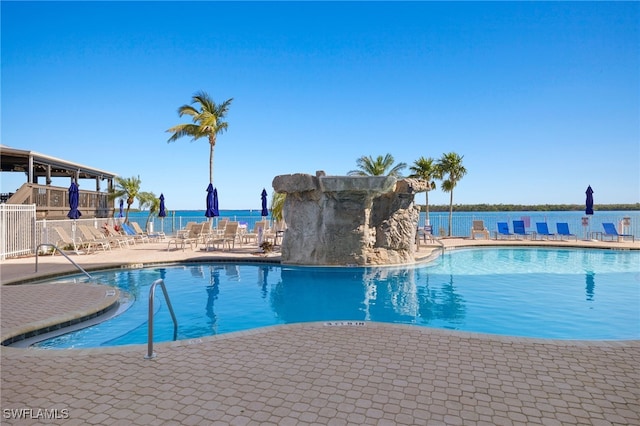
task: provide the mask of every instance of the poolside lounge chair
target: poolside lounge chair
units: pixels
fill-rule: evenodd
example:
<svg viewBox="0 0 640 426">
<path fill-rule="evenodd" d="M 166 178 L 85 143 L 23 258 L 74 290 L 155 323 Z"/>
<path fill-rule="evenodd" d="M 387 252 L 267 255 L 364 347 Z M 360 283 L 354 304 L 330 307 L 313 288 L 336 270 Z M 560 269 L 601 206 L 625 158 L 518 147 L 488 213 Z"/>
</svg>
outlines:
<svg viewBox="0 0 640 426">
<path fill-rule="evenodd" d="M 226 223 L 224 235 L 220 236 L 214 236 L 209 239 L 206 244 L 206 249 L 215 248 L 219 244 L 223 245 L 222 246 L 223 251 L 226 243 L 230 251 L 231 247 L 235 247 L 235 242 L 238 237 L 238 229 L 239 223 L 234 221 Z"/>
<path fill-rule="evenodd" d="M 556 238 L 556 234 L 552 233 L 549 232 L 548 225 L 546 222 L 536 222 L 536 237 L 540 236 L 541 239 L 550 239 L 551 237 Z"/>
<path fill-rule="evenodd" d="M 108 235 L 107 231 L 103 228 L 103 232 L 91 226 L 87 226 L 87 230 L 92 234 L 94 240 L 99 240 L 106 239 L 109 243 L 111 247 L 128 247 L 127 241 L 118 237 L 112 237 Z"/>
<path fill-rule="evenodd" d="M 623 241 L 627 237 L 631 237 L 633 242 L 635 241 L 634 235 L 630 234 L 619 234 L 613 223 L 602 223 L 604 229 L 603 238 L 611 238 L 612 242 L 614 237 L 619 242 Z"/>
<path fill-rule="evenodd" d="M 267 227 L 263 237 L 263 241 L 267 241 L 272 240 L 274 245 L 279 245 L 279 243 L 283 238 L 286 227 L 286 223 L 283 221 L 276 221 L 273 227 Z"/>
<path fill-rule="evenodd" d="M 471 235 L 472 239 L 475 239 L 475 235 L 477 234 L 484 235 L 485 238 L 488 239 L 490 238 L 489 232 L 485 226 L 483 220 L 473 220 L 472 224 Z"/>
<path fill-rule="evenodd" d="M 574 238 L 577 242 L 577 235 L 571 233 L 568 226 L 568 223 L 564 222 L 557 222 L 556 225 L 557 231 L 557 235 L 560 236 L 560 239 L 563 240 L 563 237 L 567 237 L 567 241 L 570 238 Z"/>
<path fill-rule="evenodd" d="M 259 237 L 264 236 L 267 225 L 266 219 L 261 221 L 256 221 L 253 228 L 250 232 L 245 233 L 241 235 L 243 243 L 248 243 L 252 241 L 259 243 Z"/>
<path fill-rule="evenodd" d="M 140 241 L 144 243 L 146 243 L 150 242 L 150 240 L 148 236 L 144 234 L 138 234 L 130 225 L 126 223 L 122 223 L 121 227 L 124 232 L 125 235 L 131 236 L 134 240 L 135 241 Z"/>
<path fill-rule="evenodd" d="M 185 227 L 185 228 L 177 230 L 176 233 L 176 237 L 180 238 L 184 238 L 188 237 L 191 231 L 192 227 L 196 226 L 198 224 L 195 222 L 188 222 Z"/>
<path fill-rule="evenodd" d="M 215 228 L 212 230 L 216 231 L 214 233 L 218 235 L 222 235 L 224 234 L 224 230 L 226 226 L 226 225 L 229 221 L 229 220 L 225 218 L 223 219 L 219 219 L 217 223 Z"/>
<path fill-rule="evenodd" d="M 92 242 L 82 241 L 82 239 L 77 237 L 74 239 L 68 234 L 64 228 L 57 226 L 51 228 L 57 236 L 56 242 L 54 243 L 60 250 L 64 250 L 71 247 L 75 253 L 79 255 L 84 253 L 89 254 L 92 248 L 97 247 L 97 244 Z M 83 248 L 85 252 L 81 251 Z"/>
<path fill-rule="evenodd" d="M 515 234 L 512 234 L 509 230 L 508 223 L 506 222 L 497 222 L 497 230 L 495 236 L 495 240 L 499 239 L 499 237 L 505 237 L 509 239 L 513 237 L 515 238 Z"/>
<path fill-rule="evenodd" d="M 197 227 L 193 229 L 197 234 L 198 242 L 204 244 L 210 237 L 216 233 L 212 227 L 212 221 L 205 221 L 200 224 L 200 228 Z"/>
<path fill-rule="evenodd" d="M 130 222 L 130 224 L 137 234 L 141 235 L 145 235 L 151 240 L 157 241 L 158 240 L 164 240 L 166 237 L 165 233 L 161 231 L 150 233 L 145 232 L 141 229 L 140 225 L 136 222 Z"/>
<path fill-rule="evenodd" d="M 103 226 L 107 237 L 111 238 L 112 241 L 117 243 L 121 247 L 128 247 L 130 243 L 135 245 L 135 240 L 132 236 L 128 236 L 123 234 L 116 230 L 114 226 L 105 223 Z"/>
<path fill-rule="evenodd" d="M 81 233 L 84 241 L 90 241 L 95 243 L 101 247 L 104 251 L 111 250 L 111 244 L 108 238 L 101 234 L 99 235 L 94 234 L 90 229 L 96 229 L 88 225 L 78 224 L 77 228 Z"/>
<path fill-rule="evenodd" d="M 525 221 L 523 220 L 513 220 L 514 235 L 525 238 L 531 238 L 532 234 L 531 233 L 526 231 L 525 226 Z"/>
<path fill-rule="evenodd" d="M 182 232 L 175 237 L 169 240 L 167 248 L 167 252 L 173 243 L 178 250 L 178 245 L 180 245 L 183 251 L 188 243 L 193 251 L 194 247 L 194 243 L 196 248 L 201 238 L 201 234 L 203 230 L 210 226 L 210 222 L 205 222 L 198 224 L 194 222 L 189 226 L 189 232 L 190 233 L 186 234 Z"/>
</svg>

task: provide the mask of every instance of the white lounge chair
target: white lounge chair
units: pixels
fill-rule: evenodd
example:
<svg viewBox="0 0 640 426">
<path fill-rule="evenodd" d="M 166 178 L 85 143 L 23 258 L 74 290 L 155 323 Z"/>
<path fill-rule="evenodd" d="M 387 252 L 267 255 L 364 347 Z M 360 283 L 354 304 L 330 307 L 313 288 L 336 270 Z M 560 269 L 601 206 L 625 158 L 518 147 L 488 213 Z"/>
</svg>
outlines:
<svg viewBox="0 0 640 426">
<path fill-rule="evenodd" d="M 483 220 L 473 220 L 472 224 L 471 235 L 472 239 L 475 239 L 476 234 L 483 235 L 486 239 L 490 239 L 490 235 L 488 230 L 485 226 Z"/>
<path fill-rule="evenodd" d="M 74 252 L 77 254 L 82 254 L 84 253 L 89 254 L 91 250 L 96 248 L 98 244 L 92 242 L 86 241 L 82 241 L 82 239 L 77 237 L 75 239 L 70 236 L 69 235 L 64 228 L 56 226 L 52 227 L 54 232 L 58 237 L 56 240 L 55 244 L 60 250 L 64 250 L 72 247 Z M 80 251 L 84 248 L 85 252 Z"/>
<path fill-rule="evenodd" d="M 211 225 L 207 221 L 200 224 L 194 223 L 189 226 L 189 233 L 180 232 L 177 236 L 169 240 L 167 248 L 167 251 L 169 251 L 173 243 L 177 250 L 179 245 L 184 252 L 187 243 L 193 251 L 195 245 L 196 249 L 201 237 L 202 230 Z"/>
<path fill-rule="evenodd" d="M 78 224 L 77 228 L 81 233 L 83 237 L 84 241 L 88 241 L 93 242 L 100 246 L 104 251 L 111 250 L 111 245 L 110 240 L 103 235 L 97 236 L 90 229 L 96 229 L 88 225 Z"/>
<path fill-rule="evenodd" d="M 260 221 L 256 221 L 252 230 L 242 235 L 242 239 L 243 243 L 248 243 L 253 241 L 257 244 L 261 235 L 265 235 L 268 223 L 265 219 Z"/>
<path fill-rule="evenodd" d="M 226 244 L 230 251 L 232 247 L 235 247 L 235 242 L 238 237 L 238 229 L 239 223 L 231 221 L 226 224 L 225 231 L 222 236 L 214 236 L 207 241 L 206 245 L 206 249 L 214 248 L 221 243 L 223 251 Z"/>
<path fill-rule="evenodd" d="M 146 235 L 150 240 L 155 241 L 160 240 L 164 240 L 166 237 L 165 233 L 160 231 L 151 233 L 146 232 L 145 233 L 137 222 L 130 222 L 131 226 L 138 235 Z"/>
</svg>

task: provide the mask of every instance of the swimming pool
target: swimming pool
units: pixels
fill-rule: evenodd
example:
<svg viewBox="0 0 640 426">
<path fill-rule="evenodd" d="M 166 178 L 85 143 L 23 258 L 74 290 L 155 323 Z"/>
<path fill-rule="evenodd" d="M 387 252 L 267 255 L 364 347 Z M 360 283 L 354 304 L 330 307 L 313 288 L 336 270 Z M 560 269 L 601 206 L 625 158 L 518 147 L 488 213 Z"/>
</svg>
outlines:
<svg viewBox="0 0 640 426">
<path fill-rule="evenodd" d="M 38 346 L 42 348 L 71 348 L 143 344 L 147 342 L 148 295 L 150 285 L 159 278 L 164 278 L 178 321 L 178 339 L 189 339 L 280 324 L 314 321 L 333 323 L 340 321 L 378 321 L 504 335 L 564 339 L 640 339 L 640 251 L 628 251 L 530 248 L 483 248 L 454 250 L 446 253 L 432 263 L 405 267 L 348 268 L 322 267 L 293 267 L 267 264 L 201 263 L 106 271 L 92 274 L 102 283 L 110 283 L 127 292 L 134 301 L 125 312 L 100 324 L 42 342 Z M 154 342 L 173 340 L 173 324 L 161 296 L 155 296 Z M 73 276 L 56 281 L 85 281 L 82 276 Z"/>
</svg>

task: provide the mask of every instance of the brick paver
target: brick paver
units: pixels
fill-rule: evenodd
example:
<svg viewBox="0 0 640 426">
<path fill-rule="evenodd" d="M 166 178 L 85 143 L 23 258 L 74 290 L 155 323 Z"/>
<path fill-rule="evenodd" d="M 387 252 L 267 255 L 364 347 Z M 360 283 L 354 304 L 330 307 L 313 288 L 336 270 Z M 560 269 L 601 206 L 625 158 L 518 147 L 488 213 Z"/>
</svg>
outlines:
<svg viewBox="0 0 640 426">
<path fill-rule="evenodd" d="M 364 326 L 330 326 L 320 323 L 286 325 L 186 341 L 156 344 L 157 359 L 145 360 L 146 345 L 98 349 L 64 350 L 41 350 L 1 347 L 0 403 L 4 424 L 173 424 L 220 425 L 235 424 L 310 424 L 441 425 L 558 424 L 629 425 L 640 424 L 640 341 L 581 342 L 503 337 L 408 326 L 367 322 Z M 42 285 L 2 286 L 1 291 L 3 335 L 24 323 L 94 310 L 105 303 L 104 287 L 82 284 L 71 284 L 55 288 L 54 295 L 42 300 Z M 150 262 L 141 254 L 127 256 L 127 261 Z M 63 262 L 45 265 L 51 270 L 68 268 Z M 41 418 L 16 420 L 18 415 Z M 43 420 L 57 414 L 58 420 Z M 76 306 L 69 304 L 77 294 Z M 29 301 L 29 289 L 35 301 Z"/>
</svg>

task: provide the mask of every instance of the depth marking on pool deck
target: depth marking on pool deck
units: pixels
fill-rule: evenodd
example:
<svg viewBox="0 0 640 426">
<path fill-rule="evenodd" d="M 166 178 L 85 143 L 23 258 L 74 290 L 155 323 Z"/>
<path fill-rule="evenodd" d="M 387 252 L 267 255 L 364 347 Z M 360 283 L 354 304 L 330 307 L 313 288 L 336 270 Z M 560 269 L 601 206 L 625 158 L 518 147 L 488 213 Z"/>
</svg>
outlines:
<svg viewBox="0 0 640 426">
<path fill-rule="evenodd" d="M 325 321 L 324 326 L 365 326 L 366 324 L 365 322 L 361 321 L 329 321 L 331 322 L 326 322 Z"/>
</svg>

